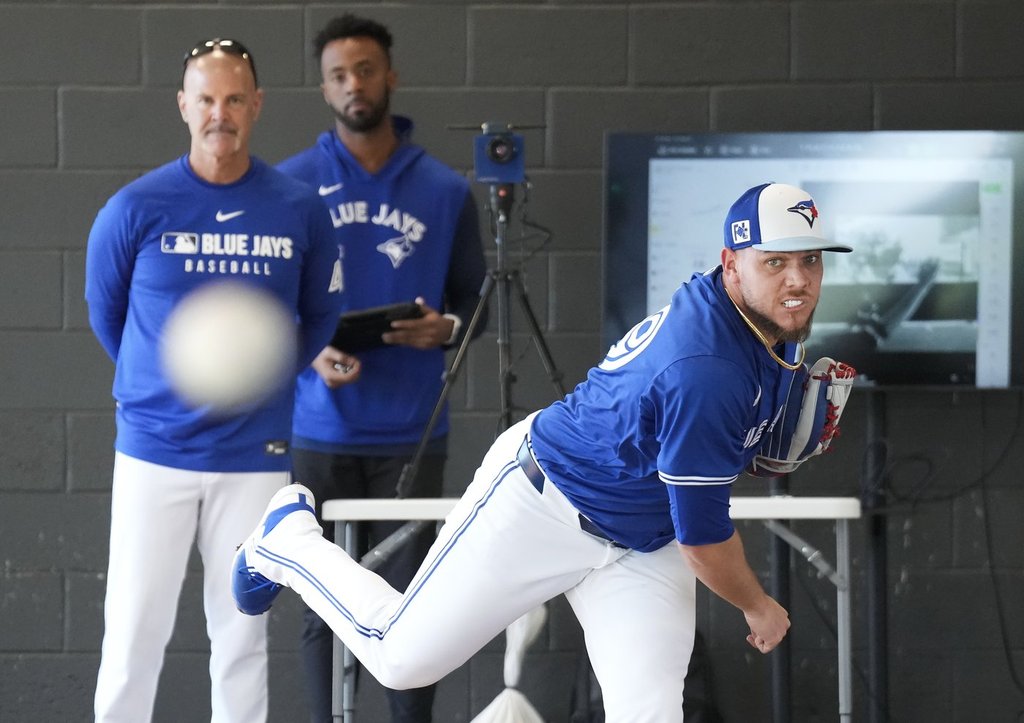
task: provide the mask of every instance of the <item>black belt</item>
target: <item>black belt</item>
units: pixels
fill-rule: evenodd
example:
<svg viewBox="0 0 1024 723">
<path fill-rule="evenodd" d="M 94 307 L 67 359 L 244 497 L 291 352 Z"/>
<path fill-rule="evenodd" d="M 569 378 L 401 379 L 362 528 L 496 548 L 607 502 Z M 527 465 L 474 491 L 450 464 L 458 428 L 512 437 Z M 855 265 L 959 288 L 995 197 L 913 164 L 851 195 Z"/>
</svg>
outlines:
<svg viewBox="0 0 1024 723">
<path fill-rule="evenodd" d="M 544 474 L 534 458 L 530 449 L 528 438 L 524 438 L 523 442 L 518 451 L 517 458 L 519 465 L 531 483 L 537 490 L 538 492 L 543 493 L 545 478 Z"/>
<path fill-rule="evenodd" d="M 517 462 L 528 479 L 539 493 L 543 493 L 545 475 L 536 461 L 531 451 L 528 438 L 525 438 L 517 453 Z M 612 543 L 615 547 L 624 547 L 613 540 L 590 520 L 580 513 L 579 518 L 580 529 L 592 535 Z"/>
</svg>

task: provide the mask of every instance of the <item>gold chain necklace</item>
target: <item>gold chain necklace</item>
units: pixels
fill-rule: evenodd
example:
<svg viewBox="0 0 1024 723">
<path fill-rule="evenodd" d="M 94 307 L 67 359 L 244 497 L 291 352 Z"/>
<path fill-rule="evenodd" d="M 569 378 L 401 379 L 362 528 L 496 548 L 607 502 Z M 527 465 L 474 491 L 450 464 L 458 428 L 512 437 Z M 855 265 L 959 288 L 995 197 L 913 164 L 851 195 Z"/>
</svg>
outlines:
<svg viewBox="0 0 1024 723">
<path fill-rule="evenodd" d="M 771 345 L 758 327 L 749 319 L 732 298 L 731 293 L 725 288 L 728 297 L 736 310 L 747 325 L 764 346 L 768 353 L 779 365 L 788 370 L 793 371 L 798 369 L 802 366 L 805 356 L 805 348 L 801 342 L 797 342 L 800 350 L 800 358 L 796 362 L 791 364 L 785 361 L 776 354 Z"/>
</svg>

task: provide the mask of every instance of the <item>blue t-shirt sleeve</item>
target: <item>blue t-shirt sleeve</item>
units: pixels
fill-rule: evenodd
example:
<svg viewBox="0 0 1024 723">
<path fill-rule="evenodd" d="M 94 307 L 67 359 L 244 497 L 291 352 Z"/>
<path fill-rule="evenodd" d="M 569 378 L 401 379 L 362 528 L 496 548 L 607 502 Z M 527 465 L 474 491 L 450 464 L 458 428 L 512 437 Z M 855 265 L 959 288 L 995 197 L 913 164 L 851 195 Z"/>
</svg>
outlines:
<svg viewBox="0 0 1024 723">
<path fill-rule="evenodd" d="M 130 229 L 131 222 L 121 195 L 115 195 L 98 213 L 89 235 L 86 258 L 85 298 L 87 302 L 90 325 L 103 348 L 111 358 L 116 361 L 127 316 L 129 301 L 129 293 L 136 255 L 136 240 Z"/>
<path fill-rule="evenodd" d="M 468 325 L 480 301 L 480 294 L 487 271 L 479 230 L 479 219 L 473 195 L 467 190 L 465 200 L 454 233 L 449 266 L 445 284 L 445 310 L 459 317 L 462 323 L 460 333 L 450 346 L 459 346 L 468 330 Z M 473 336 L 478 337 L 486 327 L 489 312 L 484 305 Z"/>
<path fill-rule="evenodd" d="M 698 545 L 724 541 L 732 535 L 734 529 L 729 515 L 729 497 L 732 483 L 743 469 L 743 443 L 750 393 L 738 380 L 743 378 L 733 363 L 711 356 L 698 356 L 677 361 L 655 378 L 646 402 L 651 405 L 659 447 L 658 462 L 659 477 L 667 485 L 673 522 L 677 540 L 685 544 Z"/>
</svg>

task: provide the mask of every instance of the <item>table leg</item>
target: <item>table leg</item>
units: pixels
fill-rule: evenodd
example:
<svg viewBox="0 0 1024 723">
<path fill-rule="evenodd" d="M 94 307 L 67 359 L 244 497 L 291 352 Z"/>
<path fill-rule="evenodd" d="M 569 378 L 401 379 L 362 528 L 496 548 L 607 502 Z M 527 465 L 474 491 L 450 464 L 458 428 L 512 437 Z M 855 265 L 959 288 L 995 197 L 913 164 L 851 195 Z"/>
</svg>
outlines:
<svg viewBox="0 0 1024 723">
<path fill-rule="evenodd" d="M 355 660 L 353 655 L 343 644 L 336 634 L 333 638 L 332 675 L 332 720 L 344 723 L 355 723 Z M 356 553 L 356 542 L 357 524 L 339 520 L 335 522 L 335 540 L 342 542 L 344 548 L 349 555 L 354 557 Z"/>
<path fill-rule="evenodd" d="M 837 632 L 839 695 L 839 718 L 841 723 L 852 721 L 852 660 L 851 589 L 849 547 L 849 528 L 847 519 L 837 519 L 836 525 L 837 565 L 838 569 L 837 594 Z"/>
</svg>

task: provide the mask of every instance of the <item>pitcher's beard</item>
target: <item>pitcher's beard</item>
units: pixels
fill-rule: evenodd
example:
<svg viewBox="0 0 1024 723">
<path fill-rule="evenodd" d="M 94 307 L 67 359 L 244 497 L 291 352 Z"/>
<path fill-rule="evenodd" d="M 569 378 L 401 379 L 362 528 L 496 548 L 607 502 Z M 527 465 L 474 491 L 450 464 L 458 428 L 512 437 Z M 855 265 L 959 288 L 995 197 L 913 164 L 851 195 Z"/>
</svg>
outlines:
<svg viewBox="0 0 1024 723">
<path fill-rule="evenodd" d="M 779 342 L 803 342 L 810 336 L 814 312 L 812 312 L 805 324 L 795 329 L 785 329 L 748 304 L 745 312 L 750 321 L 769 339 L 775 339 Z"/>
</svg>

